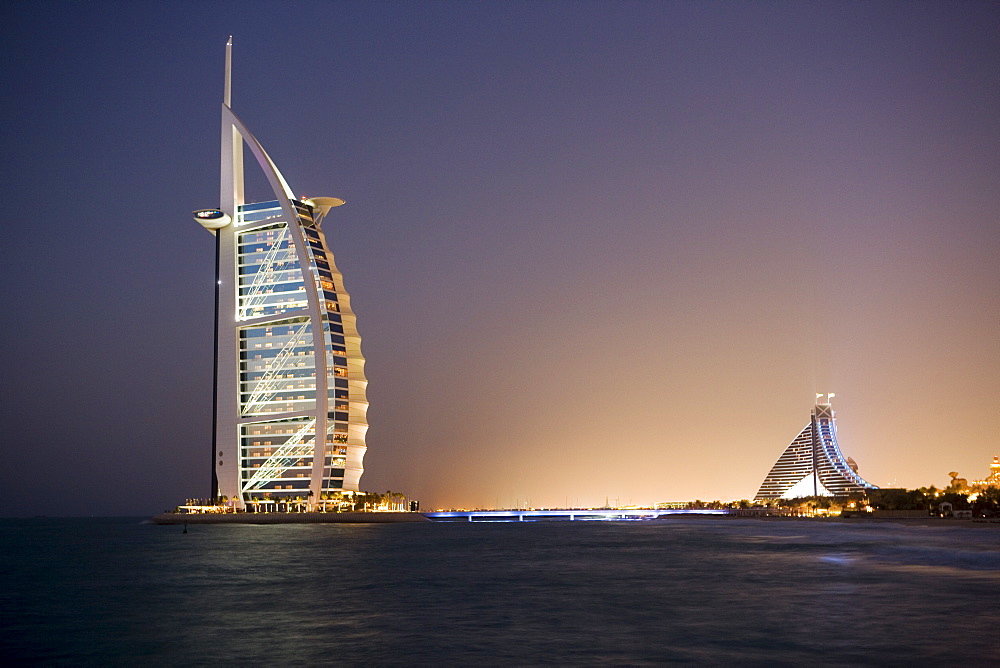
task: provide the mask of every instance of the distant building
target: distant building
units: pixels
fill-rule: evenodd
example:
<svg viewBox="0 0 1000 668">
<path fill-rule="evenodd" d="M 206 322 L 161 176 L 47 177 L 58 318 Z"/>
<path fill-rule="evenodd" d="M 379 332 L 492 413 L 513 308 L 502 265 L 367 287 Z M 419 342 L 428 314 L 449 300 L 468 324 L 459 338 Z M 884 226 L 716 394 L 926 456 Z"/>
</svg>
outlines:
<svg viewBox="0 0 1000 668">
<path fill-rule="evenodd" d="M 982 480 L 974 480 L 972 484 L 975 488 L 980 489 L 993 486 L 1000 487 L 1000 457 L 994 456 L 993 461 L 990 465 L 990 473 Z"/>
<path fill-rule="evenodd" d="M 225 85 L 222 108 L 221 195 L 219 208 L 194 212 L 195 219 L 216 237 L 216 317 L 214 422 L 211 498 L 225 497 L 237 509 L 264 498 L 279 501 L 299 499 L 312 507 L 325 495 L 341 491 L 358 491 L 366 445 L 367 385 L 356 322 L 343 282 L 320 225 L 330 210 L 345 203 L 334 197 L 297 198 L 261 145 L 231 109 L 231 41 L 227 44 Z M 266 201 L 250 203 L 244 199 L 243 148 L 245 144 L 262 170 L 274 195 Z"/>
<path fill-rule="evenodd" d="M 947 488 L 947 491 L 962 493 L 976 492 L 980 492 L 989 487 L 1000 487 L 1000 457 L 995 456 L 990 466 L 990 472 L 983 480 L 974 480 L 970 483 L 967 479 L 959 477 L 958 472 L 950 472 L 949 475 L 951 479 Z"/>
<path fill-rule="evenodd" d="M 823 395 L 817 395 L 817 403 L 812 412 L 810 422 L 787 447 L 765 478 L 753 500 L 762 501 L 809 496 L 827 496 L 842 495 L 878 488 L 858 475 L 856 463 L 841 453 L 836 435 L 835 414 L 828 400 L 835 395 L 829 394 L 825 403 L 818 401 Z"/>
<path fill-rule="evenodd" d="M 950 479 L 949 484 L 946 489 L 946 491 L 960 493 L 966 493 L 970 491 L 969 488 L 968 480 L 959 476 L 958 472 L 953 471 L 949 473 Z"/>
<path fill-rule="evenodd" d="M 655 504 L 655 509 L 659 510 L 670 509 L 684 509 L 688 507 L 691 502 L 685 501 L 676 501 L 672 502 L 659 502 Z"/>
</svg>

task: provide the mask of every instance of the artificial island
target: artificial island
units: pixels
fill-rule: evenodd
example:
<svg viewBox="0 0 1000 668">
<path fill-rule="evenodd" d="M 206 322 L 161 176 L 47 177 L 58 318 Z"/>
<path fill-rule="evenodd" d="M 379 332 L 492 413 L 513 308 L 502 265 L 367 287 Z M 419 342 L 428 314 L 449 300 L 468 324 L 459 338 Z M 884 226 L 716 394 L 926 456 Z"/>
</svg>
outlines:
<svg viewBox="0 0 1000 668">
<path fill-rule="evenodd" d="M 809 422 L 782 452 L 762 483 L 753 501 L 660 503 L 653 507 L 419 511 L 419 504 L 398 493 L 374 494 L 361 491 L 368 411 L 367 384 L 357 320 L 321 225 L 329 214 L 346 202 L 338 197 L 297 197 L 261 144 L 232 110 L 232 38 L 227 42 L 221 124 L 220 207 L 196 211 L 193 218 L 215 237 L 215 308 L 213 426 L 211 442 L 211 488 L 207 499 L 191 499 L 173 511 L 153 517 L 155 523 L 246 523 L 492 521 L 654 519 L 668 515 L 791 516 L 829 515 L 834 508 L 845 514 L 930 517 L 935 504 L 971 514 L 979 509 L 991 516 L 1000 510 L 1000 462 L 995 458 L 990 477 L 976 483 L 975 491 L 954 473 L 947 489 L 881 490 L 860 476 L 856 462 L 840 452 L 831 395 L 818 395 Z M 249 149 L 272 191 L 270 199 L 247 203 L 244 193 L 244 143 Z"/>
</svg>

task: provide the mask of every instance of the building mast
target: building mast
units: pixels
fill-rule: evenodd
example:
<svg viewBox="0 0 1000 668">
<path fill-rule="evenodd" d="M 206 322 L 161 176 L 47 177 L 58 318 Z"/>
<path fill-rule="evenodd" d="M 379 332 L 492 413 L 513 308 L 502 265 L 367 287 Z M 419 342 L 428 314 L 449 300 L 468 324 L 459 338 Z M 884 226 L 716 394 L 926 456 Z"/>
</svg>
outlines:
<svg viewBox="0 0 1000 668">
<path fill-rule="evenodd" d="M 236 311 L 238 290 L 235 257 L 236 232 L 234 224 L 229 224 L 216 231 L 217 252 L 216 309 L 215 412 L 213 459 L 213 481 L 216 486 L 215 496 L 226 496 L 231 499 L 238 494 L 237 480 L 222 482 L 219 477 L 228 457 L 230 467 L 237 467 L 240 460 L 239 445 L 235 429 L 239 414 L 238 397 L 232 388 L 238 387 L 238 360 L 232 358 L 238 347 L 237 331 L 233 325 L 233 315 Z M 220 163 L 220 210 L 232 221 L 237 220 L 237 208 L 244 203 L 243 138 L 231 120 L 232 35 L 226 45 L 223 99 L 221 112 Z M 227 452 L 223 448 L 235 447 L 237 451 Z"/>
<path fill-rule="evenodd" d="M 210 489 L 209 499 L 214 503 L 218 503 L 220 499 L 219 484 L 216 462 L 218 450 L 219 426 L 219 341 L 221 276 L 220 271 L 221 247 L 222 234 L 215 231 L 215 265 L 214 308 L 213 387 L 212 435 Z M 231 107 L 231 75 L 232 53 L 232 36 L 230 35 L 226 45 L 223 100 L 223 106 Z M 222 154 L 220 184 L 220 205 L 226 201 L 227 187 L 227 180 L 231 181 L 235 179 L 231 166 L 228 175 L 225 164 L 226 144 L 225 122 L 223 125 L 221 145 Z M 231 219 L 235 212 L 235 206 L 229 215 Z M 239 144 L 240 152 L 243 144 Z M 227 189 L 232 193 L 232 188 Z"/>
</svg>

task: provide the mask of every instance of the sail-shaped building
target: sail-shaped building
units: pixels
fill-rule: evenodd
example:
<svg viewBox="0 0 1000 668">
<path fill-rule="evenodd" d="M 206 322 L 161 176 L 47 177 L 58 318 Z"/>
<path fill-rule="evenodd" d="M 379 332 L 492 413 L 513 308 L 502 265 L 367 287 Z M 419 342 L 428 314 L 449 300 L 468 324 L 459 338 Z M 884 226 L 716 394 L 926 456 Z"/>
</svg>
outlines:
<svg viewBox="0 0 1000 668">
<path fill-rule="evenodd" d="M 824 395 L 817 395 L 817 402 L 812 412 L 810 421 L 787 447 L 766 476 L 755 497 L 755 501 L 762 501 L 810 496 L 837 496 L 878 488 L 859 476 L 855 462 L 843 456 L 837 440 L 835 416 L 830 401 L 834 395 L 829 393 L 825 402 L 820 400 Z"/>
<path fill-rule="evenodd" d="M 332 491 L 358 491 L 366 447 L 367 417 L 366 379 L 355 317 L 321 225 L 330 210 L 345 203 L 334 197 L 297 198 L 266 152 L 231 108 L 232 38 L 227 44 L 222 119 L 220 208 L 196 211 L 193 217 L 216 237 L 216 301 L 214 431 L 212 447 L 212 497 L 239 508 L 260 499 L 285 500 L 299 497 L 313 507 Z M 244 201 L 243 145 L 247 147 L 269 183 L 273 199 L 256 202 Z"/>
</svg>

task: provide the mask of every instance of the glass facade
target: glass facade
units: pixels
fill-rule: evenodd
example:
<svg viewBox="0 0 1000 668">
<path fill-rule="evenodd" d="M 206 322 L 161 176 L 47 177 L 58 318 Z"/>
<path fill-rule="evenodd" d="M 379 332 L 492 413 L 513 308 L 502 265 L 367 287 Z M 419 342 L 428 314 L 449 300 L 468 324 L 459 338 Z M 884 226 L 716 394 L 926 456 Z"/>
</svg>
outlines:
<svg viewBox="0 0 1000 668">
<path fill-rule="evenodd" d="M 342 283 L 309 202 L 291 201 L 296 218 L 288 222 L 278 201 L 238 205 L 235 225 L 238 286 L 236 323 L 239 347 L 239 467 L 241 495 L 244 504 L 259 498 L 308 497 L 312 488 L 317 422 L 325 423 L 326 432 L 321 491 L 343 490 L 354 402 L 354 431 L 363 435 L 363 415 L 367 405 L 362 389 L 366 382 L 361 372 L 360 340 L 351 366 L 341 305 Z M 314 327 L 308 291 L 313 288 L 319 305 L 321 327 Z M 326 370 L 325 397 L 317 397 L 318 367 Z M 326 364 L 317 364 L 317 352 L 321 347 Z M 301 251 L 297 250 L 294 233 L 301 232 Z M 314 341 L 314 330 L 321 332 L 321 342 Z M 325 419 L 316 417 L 319 410 Z"/>
</svg>

